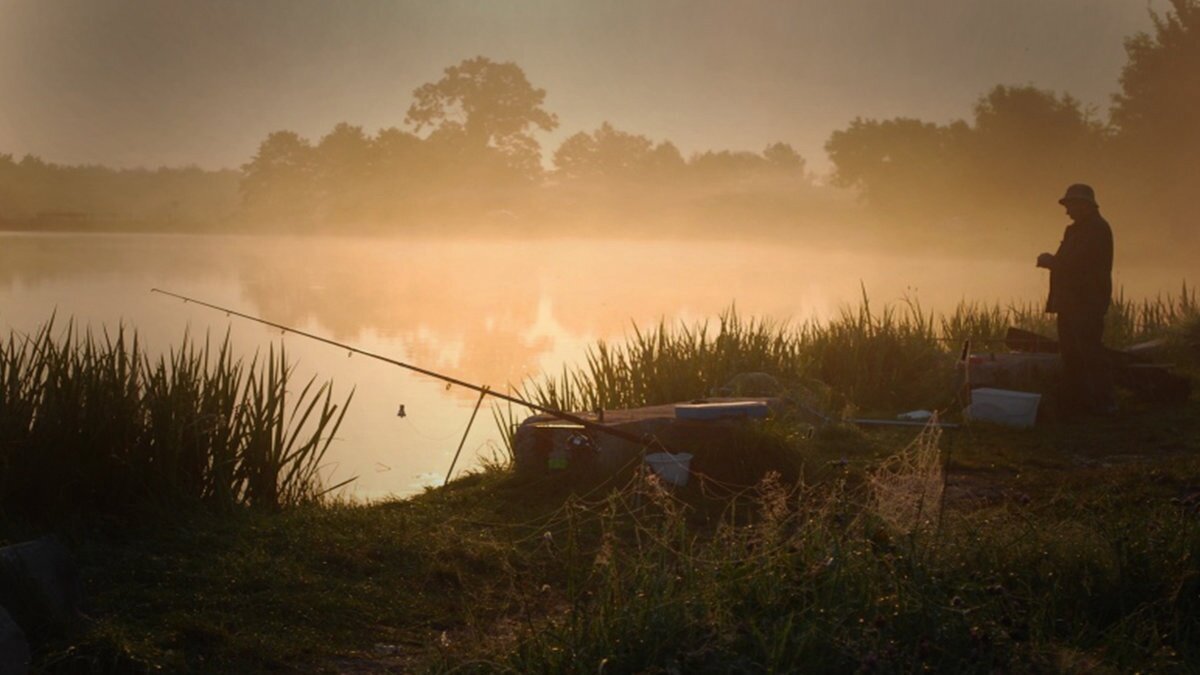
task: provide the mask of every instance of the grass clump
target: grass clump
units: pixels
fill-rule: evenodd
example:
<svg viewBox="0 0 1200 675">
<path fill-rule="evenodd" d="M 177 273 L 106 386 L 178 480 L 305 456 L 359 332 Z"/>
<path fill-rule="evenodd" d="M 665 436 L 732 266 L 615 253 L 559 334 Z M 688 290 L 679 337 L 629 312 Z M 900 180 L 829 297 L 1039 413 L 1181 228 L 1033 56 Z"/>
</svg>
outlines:
<svg viewBox="0 0 1200 675">
<path fill-rule="evenodd" d="M 189 504 L 223 508 L 246 505 L 273 509 L 313 499 L 324 491 L 317 469 L 350 400 L 334 403 L 331 384 L 308 380 L 297 394 L 290 391 L 292 369 L 282 348 L 244 362 L 232 357 L 228 335 L 221 344 L 197 344 L 185 336 L 182 345 L 154 359 L 146 352 L 136 333 L 80 332 L 71 323 L 56 337 L 53 319 L 29 337 L 13 331 L 0 346 L 0 506 L 9 515 L 47 523 L 84 515 L 146 513 Z"/>
</svg>

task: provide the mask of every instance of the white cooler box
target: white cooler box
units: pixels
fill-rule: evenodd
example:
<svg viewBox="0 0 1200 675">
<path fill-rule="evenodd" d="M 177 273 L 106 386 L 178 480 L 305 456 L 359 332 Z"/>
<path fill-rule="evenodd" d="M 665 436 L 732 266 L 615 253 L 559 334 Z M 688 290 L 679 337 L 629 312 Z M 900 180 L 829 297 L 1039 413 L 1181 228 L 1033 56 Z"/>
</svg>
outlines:
<svg viewBox="0 0 1200 675">
<path fill-rule="evenodd" d="M 1036 421 L 1037 411 L 1041 398 L 1040 394 L 990 388 L 979 388 L 971 391 L 971 403 L 964 412 L 967 418 L 974 421 L 983 421 L 1021 428 L 1031 428 Z"/>
</svg>

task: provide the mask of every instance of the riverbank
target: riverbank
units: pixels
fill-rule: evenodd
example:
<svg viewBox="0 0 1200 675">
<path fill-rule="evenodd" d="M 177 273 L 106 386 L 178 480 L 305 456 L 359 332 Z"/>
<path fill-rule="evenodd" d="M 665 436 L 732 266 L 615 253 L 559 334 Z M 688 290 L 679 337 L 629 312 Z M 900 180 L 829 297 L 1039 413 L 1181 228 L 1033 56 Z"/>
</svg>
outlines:
<svg viewBox="0 0 1200 675">
<path fill-rule="evenodd" d="M 1031 669 L 1067 671 L 1189 669 L 1200 665 L 1200 513 L 1200 404 L 1194 399 L 1182 408 L 1129 410 L 1120 419 L 1051 426 L 1028 432 L 981 427 L 942 435 L 937 456 L 947 464 L 945 510 L 939 518 L 889 524 L 872 481 L 881 462 L 912 441 L 913 431 L 834 430 L 794 443 L 806 460 L 807 487 L 800 490 L 768 482 L 732 498 L 701 481 L 674 493 L 640 481 L 583 490 L 550 482 L 530 483 L 505 470 L 485 471 L 406 501 L 301 506 L 278 514 L 243 510 L 229 515 L 175 515 L 150 527 L 78 530 L 68 538 L 83 570 L 89 620 L 81 635 L 49 645 L 39 658 L 46 669 L 87 666 L 93 670 L 391 672 L 434 670 L 613 672 L 651 668 L 717 672 L 807 664 L 819 671 L 920 668 L 965 672 Z"/>
<path fill-rule="evenodd" d="M 352 503 L 331 499 L 316 470 L 344 408 L 325 387 L 289 388 L 283 354 L 243 365 L 221 344 L 184 345 L 165 359 L 149 360 L 132 335 L 58 337 L 50 325 L 31 338 L 14 333 L 0 350 L 5 478 L 0 487 L 5 544 L 53 531 L 77 560 L 84 592 L 80 619 L 68 632 L 35 636 L 35 666 L 45 672 L 395 672 L 418 671 L 549 672 L 643 671 L 714 672 L 788 670 L 801 663 L 816 671 L 1187 670 L 1200 662 L 1200 399 L 1164 405 L 1125 391 L 1120 416 L 1015 430 L 978 424 L 951 431 L 861 428 L 835 422 L 814 428 L 799 414 L 749 424 L 727 449 L 739 472 L 698 474 L 677 490 L 634 470 L 607 476 L 518 475 L 508 455 L 466 477 L 406 500 Z M 787 325 L 724 314 L 716 327 L 646 328 L 624 344 L 596 346 L 583 366 L 525 386 L 522 395 L 550 407 L 587 410 L 689 400 L 722 385 L 735 373 L 772 372 L 789 396 L 843 417 L 931 405 L 957 421 L 955 352 L 963 336 L 991 336 L 1011 324 L 1037 329 L 1041 314 L 967 305 L 944 317 L 871 310 L 865 298 L 861 307 L 823 324 Z M 1195 298 L 1114 304 L 1107 330 L 1114 347 L 1162 334 L 1165 352 L 1195 381 L 1198 349 Z M 495 411 L 501 430 L 518 420 L 512 409 Z M 757 448 L 780 465 L 746 461 Z"/>
</svg>

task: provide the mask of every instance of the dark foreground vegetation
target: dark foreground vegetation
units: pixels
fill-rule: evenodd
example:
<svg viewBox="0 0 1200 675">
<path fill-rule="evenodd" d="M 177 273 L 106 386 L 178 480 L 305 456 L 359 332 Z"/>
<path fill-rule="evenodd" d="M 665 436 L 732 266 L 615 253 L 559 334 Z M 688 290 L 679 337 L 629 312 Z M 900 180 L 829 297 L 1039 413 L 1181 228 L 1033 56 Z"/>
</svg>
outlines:
<svg viewBox="0 0 1200 675">
<path fill-rule="evenodd" d="M 675 490 L 634 469 L 603 477 L 523 476 L 497 465 L 412 499 L 362 505 L 324 497 L 313 467 L 337 418 L 326 390 L 283 407 L 283 356 L 242 367 L 219 348 L 186 347 L 160 361 L 147 359 L 130 337 L 88 338 L 47 328 L 41 336 L 11 336 L 3 351 L 3 538 L 14 541 L 55 529 L 82 568 L 86 602 L 78 626 L 37 639 L 36 663 L 48 672 L 408 672 L 741 672 L 784 671 L 1103 672 L 1195 670 L 1200 663 L 1200 400 L 1166 408 L 1127 397 L 1121 416 L 1017 431 L 978 425 L 955 431 L 871 430 L 836 424 L 815 428 L 787 414 L 751 428 L 730 452 L 731 463 L 754 448 L 772 458 L 753 479 L 735 481 L 718 467 Z M 945 385 L 946 337 L 980 336 L 1035 314 L 969 306 L 945 317 L 869 310 L 865 305 L 826 326 L 791 327 L 727 316 L 717 328 L 660 328 L 617 347 L 599 346 L 583 369 L 529 388 L 545 401 L 638 405 L 701 396 L 739 372 L 770 371 L 818 406 L 861 405 L 896 411 Z M 1181 367 L 1197 373 L 1200 325 L 1194 297 L 1116 305 L 1112 330 L 1118 341 L 1165 334 Z"/>
<path fill-rule="evenodd" d="M 334 404 L 331 384 L 309 381 L 297 389 L 284 350 L 273 347 L 248 363 L 233 358 L 228 340 L 198 344 L 186 336 L 180 346 L 154 359 L 145 351 L 136 334 L 119 327 L 114 334 L 81 332 L 71 323 L 57 331 L 53 319 L 32 336 L 13 331 L 0 346 L 0 465 L 0 508 L 6 516 L 47 523 L 85 514 L 135 516 L 159 509 L 202 507 L 225 512 L 242 506 L 272 510 L 319 498 L 317 470 L 348 403 Z"/>
</svg>

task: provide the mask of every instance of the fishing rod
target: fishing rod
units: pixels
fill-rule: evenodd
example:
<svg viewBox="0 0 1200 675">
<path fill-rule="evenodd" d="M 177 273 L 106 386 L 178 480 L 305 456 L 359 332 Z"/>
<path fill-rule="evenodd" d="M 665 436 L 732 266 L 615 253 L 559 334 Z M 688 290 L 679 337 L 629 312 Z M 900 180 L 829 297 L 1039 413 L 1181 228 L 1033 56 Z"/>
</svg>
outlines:
<svg viewBox="0 0 1200 675">
<path fill-rule="evenodd" d="M 538 404 L 453 377 L 333 340 L 328 338 L 200 300 L 153 287 L 150 292 L 169 296 L 183 301 L 219 311 L 277 329 L 287 333 L 291 333 L 333 346 L 396 366 L 480 393 L 481 397 L 487 395 L 537 411 L 597 432 L 603 433 L 644 446 L 653 447 L 667 452 L 675 453 L 654 436 L 636 434 L 595 422 L 571 413 Z"/>
</svg>

